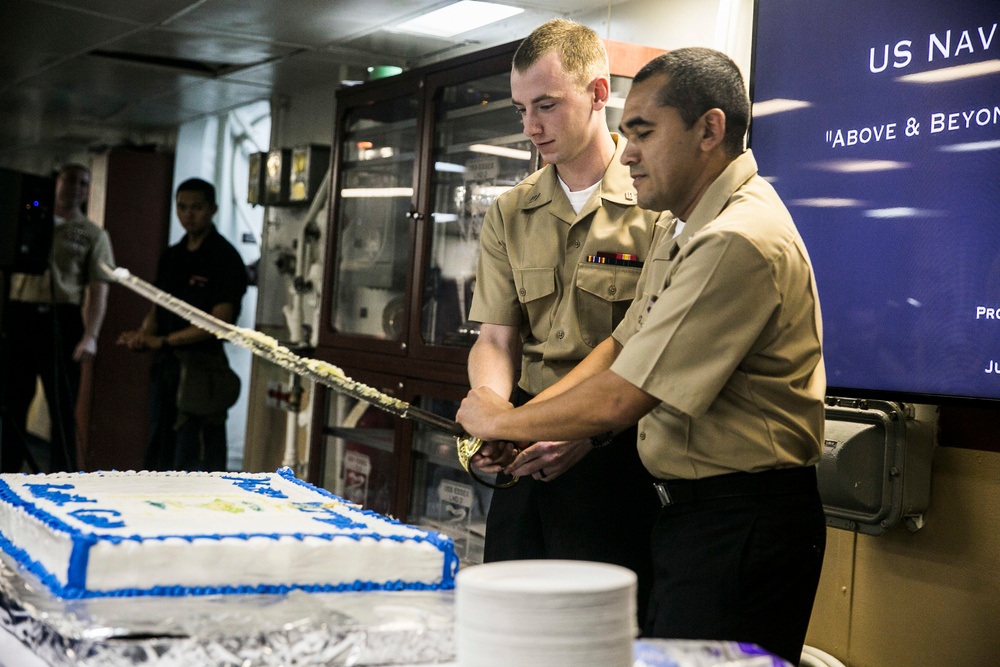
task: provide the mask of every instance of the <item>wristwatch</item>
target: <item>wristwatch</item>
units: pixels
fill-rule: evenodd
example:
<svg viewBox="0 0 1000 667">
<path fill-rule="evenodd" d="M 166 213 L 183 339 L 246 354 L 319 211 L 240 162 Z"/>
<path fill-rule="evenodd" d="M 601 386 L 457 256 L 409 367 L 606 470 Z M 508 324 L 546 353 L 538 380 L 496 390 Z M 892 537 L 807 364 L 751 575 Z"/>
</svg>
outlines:
<svg viewBox="0 0 1000 667">
<path fill-rule="evenodd" d="M 603 433 L 590 437 L 590 442 L 593 448 L 598 449 L 610 445 L 614 439 L 614 431 L 608 431 Z"/>
</svg>

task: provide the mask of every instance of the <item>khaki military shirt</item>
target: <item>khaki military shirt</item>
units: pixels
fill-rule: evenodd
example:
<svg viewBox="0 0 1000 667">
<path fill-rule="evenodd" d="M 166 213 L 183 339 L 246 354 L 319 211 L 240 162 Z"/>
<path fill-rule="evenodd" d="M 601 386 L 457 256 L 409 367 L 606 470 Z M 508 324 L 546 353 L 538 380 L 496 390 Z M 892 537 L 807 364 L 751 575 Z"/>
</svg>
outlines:
<svg viewBox="0 0 1000 667">
<path fill-rule="evenodd" d="M 82 305 L 84 290 L 88 283 L 104 279 L 100 266 L 101 261 L 114 267 L 114 261 L 108 233 L 79 212 L 70 220 L 57 219 L 54 231 L 49 267 L 42 275 L 13 274 L 11 278 L 11 300 L 32 303 L 50 303 Z M 54 295 L 50 287 L 50 273 L 54 284 Z"/>
<path fill-rule="evenodd" d="M 536 172 L 494 201 L 485 218 L 470 320 L 519 327 L 523 346 L 521 388 L 534 395 L 540 392 L 567 373 L 599 343 L 609 337 L 631 303 L 658 215 L 638 208 L 628 169 L 619 162 L 625 142 L 613 134 L 618 148 L 599 186 L 577 215 L 560 185 L 552 164 Z M 631 266 L 600 263 L 594 258 L 600 253 L 634 255 Z"/>
<path fill-rule="evenodd" d="M 753 155 L 748 151 L 731 163 L 709 188 L 676 238 L 671 234 L 677 222 L 660 222 L 665 228 L 646 262 L 637 298 L 614 335 L 624 347 L 611 370 L 662 402 L 639 422 L 638 451 L 647 469 L 658 478 L 700 478 L 738 471 L 754 471 L 815 463 L 820 458 L 824 419 L 825 372 L 821 352 L 821 318 L 815 282 L 809 257 L 790 215 L 771 186 L 759 176 Z"/>
</svg>

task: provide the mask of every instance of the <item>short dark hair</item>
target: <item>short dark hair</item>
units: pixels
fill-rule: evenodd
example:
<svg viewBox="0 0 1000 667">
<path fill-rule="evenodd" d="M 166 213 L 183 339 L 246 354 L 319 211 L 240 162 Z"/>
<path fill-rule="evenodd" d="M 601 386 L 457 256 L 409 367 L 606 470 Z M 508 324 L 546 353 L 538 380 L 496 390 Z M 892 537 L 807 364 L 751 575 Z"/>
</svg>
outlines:
<svg viewBox="0 0 1000 667">
<path fill-rule="evenodd" d="M 184 181 L 178 186 L 175 194 L 184 191 L 200 192 L 210 204 L 216 204 L 216 189 L 211 183 L 199 178 L 191 178 Z"/>
<path fill-rule="evenodd" d="M 658 104 L 676 108 L 689 128 L 708 110 L 717 108 L 725 112 L 726 124 L 723 146 L 729 155 L 736 156 L 744 151 L 744 139 L 749 121 L 750 105 L 743 78 L 735 62 L 725 54 L 716 50 L 702 47 L 688 47 L 667 52 L 655 58 L 642 67 L 632 81 L 637 84 L 655 76 L 664 75 L 669 78 L 657 94 Z"/>
<path fill-rule="evenodd" d="M 608 55 L 603 43 L 595 31 L 588 27 L 566 19 L 553 19 L 536 28 L 518 47 L 513 57 L 513 68 L 517 71 L 523 73 L 549 53 L 554 51 L 558 54 L 564 70 L 573 77 L 582 87 L 586 87 L 597 77 L 610 77 Z"/>
</svg>

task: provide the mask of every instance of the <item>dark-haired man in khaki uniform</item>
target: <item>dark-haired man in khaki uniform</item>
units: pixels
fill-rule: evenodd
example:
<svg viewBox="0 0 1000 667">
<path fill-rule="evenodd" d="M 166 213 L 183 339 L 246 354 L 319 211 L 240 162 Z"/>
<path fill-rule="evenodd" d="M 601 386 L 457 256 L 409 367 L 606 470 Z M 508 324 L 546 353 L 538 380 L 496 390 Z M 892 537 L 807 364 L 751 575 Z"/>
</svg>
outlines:
<svg viewBox="0 0 1000 667">
<path fill-rule="evenodd" d="M 546 22 L 522 43 L 515 55 L 511 80 L 513 104 L 521 115 L 524 130 L 548 164 L 496 200 L 484 220 L 476 287 L 469 319 L 482 323 L 480 336 L 469 356 L 470 386 L 488 388 L 520 405 L 553 384 L 610 335 L 631 302 L 658 215 L 639 209 L 627 170 L 620 161 L 625 142 L 608 132 L 605 109 L 609 96 L 608 61 L 602 43 L 592 30 L 569 21 Z M 634 430 L 613 441 L 609 435 L 566 442 L 541 442 L 532 447 L 545 463 L 511 488 L 494 492 L 487 520 L 485 556 L 486 561 L 538 558 L 584 559 L 628 566 L 639 575 L 638 604 L 641 619 L 651 585 L 649 534 L 659 506 L 648 474 L 637 457 Z M 472 463 L 491 473 L 512 459 L 513 444 L 489 442 Z"/>
<path fill-rule="evenodd" d="M 656 483 L 663 507 L 653 531 L 654 587 L 645 626 L 647 636 L 753 642 L 798 665 L 823 561 L 826 523 L 814 473 L 823 442 L 825 378 L 819 301 L 809 257 L 789 213 L 772 187 L 760 177 L 752 154 L 742 148 L 750 108 L 740 71 L 727 56 L 707 48 L 677 49 L 646 64 L 636 76 L 625 105 L 622 127 L 629 140 L 623 156 L 643 207 L 673 212 L 670 220 L 658 224 L 657 239 L 645 263 L 636 298 L 614 335 L 530 405 L 512 410 L 500 396 L 475 388 L 463 402 L 457 417 L 471 435 L 492 439 L 577 438 L 638 422 L 638 451 Z M 528 447 L 505 470 L 527 475 L 543 464 Z"/>
</svg>

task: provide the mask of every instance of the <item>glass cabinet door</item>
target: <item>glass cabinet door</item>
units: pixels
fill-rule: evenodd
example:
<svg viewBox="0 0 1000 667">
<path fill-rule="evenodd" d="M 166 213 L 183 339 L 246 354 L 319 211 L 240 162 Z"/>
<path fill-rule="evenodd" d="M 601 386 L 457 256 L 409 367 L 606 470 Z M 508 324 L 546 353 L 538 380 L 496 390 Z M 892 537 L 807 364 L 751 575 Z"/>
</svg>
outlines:
<svg viewBox="0 0 1000 667">
<path fill-rule="evenodd" d="M 464 564 L 482 563 L 487 513 L 493 493 L 492 489 L 476 482 L 461 466 L 458 460 L 455 437 L 439 432 L 418 424 L 414 430 L 412 442 L 412 483 L 408 522 L 436 530 L 454 539 L 457 555 Z M 417 401 L 422 409 L 453 418 L 460 401 L 422 398 Z"/>
<path fill-rule="evenodd" d="M 390 99 L 350 109 L 345 115 L 340 132 L 339 197 L 336 225 L 337 234 L 333 302 L 330 310 L 333 329 L 339 333 L 369 336 L 377 339 L 398 340 L 405 334 L 405 293 L 411 261 L 411 219 L 417 128 L 418 101 L 415 95 Z"/>
<path fill-rule="evenodd" d="M 510 75 L 508 69 L 501 73 L 460 84 L 441 87 L 436 94 L 431 187 L 428 262 L 425 270 L 422 299 L 421 332 L 424 345 L 471 346 L 479 330 L 469 326 L 468 317 L 479 251 L 479 237 L 485 213 L 494 199 L 532 172 L 533 156 L 530 141 L 523 135 L 520 120 L 510 100 Z"/>
<path fill-rule="evenodd" d="M 324 467 L 322 474 L 322 486 L 334 493 L 365 508 L 384 514 L 391 514 L 395 474 L 394 445 L 395 421 L 389 414 L 354 398 L 328 391 L 327 424 L 323 430 L 325 442 Z"/>
</svg>

